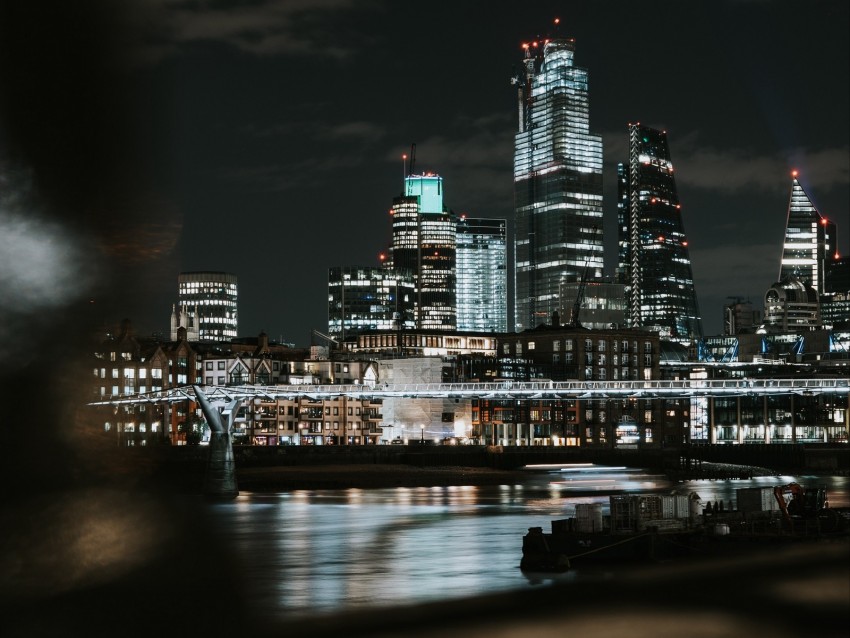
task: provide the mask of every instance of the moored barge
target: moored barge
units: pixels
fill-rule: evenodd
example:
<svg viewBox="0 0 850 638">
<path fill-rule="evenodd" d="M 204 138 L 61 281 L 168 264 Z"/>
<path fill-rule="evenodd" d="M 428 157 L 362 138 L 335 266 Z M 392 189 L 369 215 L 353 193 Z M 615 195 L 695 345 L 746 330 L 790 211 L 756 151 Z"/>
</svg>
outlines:
<svg viewBox="0 0 850 638">
<path fill-rule="evenodd" d="M 531 527 L 523 538 L 521 568 L 525 571 L 560 572 L 578 566 L 614 562 L 652 562 L 690 556 L 721 556 L 754 549 L 754 543 L 807 541 L 838 538 L 847 540 L 850 527 L 850 508 L 830 509 L 823 486 L 805 489 L 795 483 L 773 488 L 744 488 L 736 491 L 737 504 L 703 503 L 695 492 L 687 496 L 647 494 L 613 495 L 609 497 L 610 514 L 603 515 L 601 503 L 577 503 L 575 517 L 551 521 L 551 532 L 544 532 L 542 527 Z"/>
</svg>

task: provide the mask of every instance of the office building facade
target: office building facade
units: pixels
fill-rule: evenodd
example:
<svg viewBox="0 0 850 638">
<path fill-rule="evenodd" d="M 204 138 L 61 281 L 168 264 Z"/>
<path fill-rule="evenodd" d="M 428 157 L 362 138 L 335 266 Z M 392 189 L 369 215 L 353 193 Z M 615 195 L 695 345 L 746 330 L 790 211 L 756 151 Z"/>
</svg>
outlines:
<svg viewBox="0 0 850 638">
<path fill-rule="evenodd" d="M 460 217 L 457 222 L 456 251 L 457 269 L 456 289 L 457 311 L 457 330 L 464 331 L 506 332 L 508 328 L 507 305 L 507 261 L 506 220 Z"/>
<path fill-rule="evenodd" d="M 825 280 L 830 260 L 837 259 L 836 248 L 836 225 L 820 214 L 798 180 L 798 171 L 792 171 L 792 186 L 787 215 L 787 219 L 779 277 L 779 281 L 784 281 L 794 277 L 811 286 L 821 296 L 825 291 Z"/>
<path fill-rule="evenodd" d="M 561 324 L 597 330 L 626 327 L 626 304 L 623 284 L 614 282 L 604 277 L 591 280 L 582 285 L 580 281 L 561 284 L 561 306 L 559 316 Z M 577 316 L 573 316 L 577 309 Z"/>
<path fill-rule="evenodd" d="M 765 293 L 764 302 L 764 319 L 766 328 L 774 332 L 785 332 L 818 328 L 822 325 L 818 295 L 814 288 L 806 281 L 800 279 L 795 276 L 790 276 L 775 284 Z"/>
<path fill-rule="evenodd" d="M 825 277 L 825 293 L 820 297 L 821 311 L 821 317 L 824 325 L 845 329 L 850 328 L 850 257 L 846 256 L 841 257 L 837 257 L 830 262 Z"/>
<path fill-rule="evenodd" d="M 723 321 L 724 335 L 735 335 L 743 333 L 754 333 L 762 321 L 762 313 L 748 300 L 744 300 L 740 298 L 731 298 L 731 302 L 723 306 Z"/>
<path fill-rule="evenodd" d="M 415 283 L 414 310 L 414 322 L 418 329 L 448 330 L 455 331 L 457 323 L 456 308 L 456 217 L 444 208 L 442 177 L 432 174 L 419 175 L 409 175 L 405 178 L 404 195 L 394 198 L 391 210 L 392 218 L 392 238 L 390 266 L 400 273 L 410 273 Z"/>
<path fill-rule="evenodd" d="M 188 319 L 196 329 L 199 341 L 227 341 L 238 336 L 238 283 L 236 275 L 222 272 L 185 272 L 178 275 L 178 307 L 184 309 Z"/>
<path fill-rule="evenodd" d="M 663 338 L 682 343 L 689 343 L 702 337 L 702 324 L 697 302 L 688 248 L 668 145 L 666 132 L 637 124 L 629 124 L 629 162 L 618 164 L 618 256 L 617 277 L 626 288 L 628 322 L 631 327 L 655 330 Z"/>
<path fill-rule="evenodd" d="M 601 276 L 603 267 L 602 139 L 589 131 L 588 71 L 574 65 L 575 39 L 556 38 L 549 40 L 524 44 L 523 71 L 512 78 L 518 90 L 518 132 L 515 137 L 514 175 L 515 195 L 515 330 L 523 330 L 548 322 L 560 304 L 559 285 L 566 281 L 578 281 L 588 268 L 591 277 Z"/>
<path fill-rule="evenodd" d="M 329 268 L 328 283 L 328 334 L 339 341 L 352 337 L 366 330 L 408 330 L 414 328 L 414 281 L 410 274 L 383 267 L 346 266 Z"/>
</svg>

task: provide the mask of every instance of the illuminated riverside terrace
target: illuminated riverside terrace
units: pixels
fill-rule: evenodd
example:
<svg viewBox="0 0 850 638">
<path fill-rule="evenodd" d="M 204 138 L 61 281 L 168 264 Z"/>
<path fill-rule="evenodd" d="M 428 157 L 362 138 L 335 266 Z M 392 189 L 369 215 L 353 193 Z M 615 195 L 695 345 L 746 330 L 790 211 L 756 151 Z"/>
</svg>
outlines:
<svg viewBox="0 0 850 638">
<path fill-rule="evenodd" d="M 618 408 L 639 416 L 635 421 L 642 425 L 641 444 L 661 445 L 666 417 L 672 411 L 684 426 L 683 435 L 672 443 L 691 442 L 718 443 L 791 443 L 806 442 L 847 443 L 850 379 L 844 378 L 782 379 L 601 381 L 554 381 L 416 384 L 228 386 L 203 386 L 202 391 L 214 405 L 251 401 L 329 401 L 344 397 L 351 399 L 390 400 L 451 399 L 470 405 L 472 417 L 466 435 L 471 442 L 507 445 L 580 445 L 617 446 L 617 421 L 601 418 L 592 424 L 580 418 L 589 402 L 610 406 L 611 414 Z M 92 405 L 169 404 L 196 400 L 194 388 L 187 386 L 144 395 L 118 396 Z M 513 411 L 511 418 L 497 419 L 495 410 L 484 416 L 484 401 L 525 409 Z M 544 420 L 543 407 L 535 412 L 535 406 L 549 405 L 553 414 L 560 410 L 564 421 L 559 424 Z M 568 422 L 569 414 L 576 415 L 573 422 Z"/>
</svg>

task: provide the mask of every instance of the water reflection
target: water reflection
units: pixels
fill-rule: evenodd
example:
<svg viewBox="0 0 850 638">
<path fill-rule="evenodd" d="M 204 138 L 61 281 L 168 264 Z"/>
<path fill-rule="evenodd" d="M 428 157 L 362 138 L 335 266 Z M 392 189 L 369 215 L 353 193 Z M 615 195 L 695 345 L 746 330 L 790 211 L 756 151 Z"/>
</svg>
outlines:
<svg viewBox="0 0 850 638">
<path fill-rule="evenodd" d="M 609 573 L 578 570 L 556 575 L 527 577 L 519 569 L 522 537 L 530 526 L 549 528 L 552 519 L 573 516 L 578 503 L 599 502 L 607 513 L 609 495 L 622 492 L 699 494 L 703 501 L 724 499 L 728 504 L 739 487 L 768 486 L 795 481 L 792 477 L 771 477 L 740 481 L 701 481 L 671 484 L 666 478 L 627 468 L 557 468 L 539 469 L 520 484 L 482 487 L 449 487 L 296 491 L 278 494 L 242 494 L 234 502 L 210 505 L 218 531 L 234 549 L 249 590 L 246 594 L 258 614 L 272 620 L 304 614 L 309 615 L 359 608 L 376 608 L 454 598 L 532 586 L 551 581 L 611 577 Z M 827 479 L 834 506 L 847 506 L 847 478 Z"/>
</svg>

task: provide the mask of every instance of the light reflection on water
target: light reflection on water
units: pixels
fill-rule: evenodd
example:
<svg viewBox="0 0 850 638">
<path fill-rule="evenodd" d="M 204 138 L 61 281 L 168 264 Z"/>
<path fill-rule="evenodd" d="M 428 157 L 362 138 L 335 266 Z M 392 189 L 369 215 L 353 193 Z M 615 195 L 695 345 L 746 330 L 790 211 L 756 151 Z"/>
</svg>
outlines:
<svg viewBox="0 0 850 638">
<path fill-rule="evenodd" d="M 701 481 L 671 484 L 666 478 L 636 470 L 598 467 L 533 473 L 521 485 L 296 491 L 276 494 L 242 494 L 233 502 L 209 506 L 218 530 L 228 541 L 249 590 L 245 594 L 256 612 L 272 620 L 302 614 L 318 614 L 361 608 L 376 608 L 463 597 L 532 586 L 546 582 L 600 577 L 599 573 L 577 570 L 555 575 L 526 576 L 520 570 L 522 538 L 530 526 L 549 530 L 552 519 L 574 516 L 577 503 L 601 503 L 606 514 L 611 493 L 697 493 L 704 501 L 722 499 L 729 503 L 738 488 L 782 484 L 796 480 L 804 484 L 827 483 L 833 506 L 848 506 L 848 478 L 770 477 L 731 481 Z"/>
</svg>

